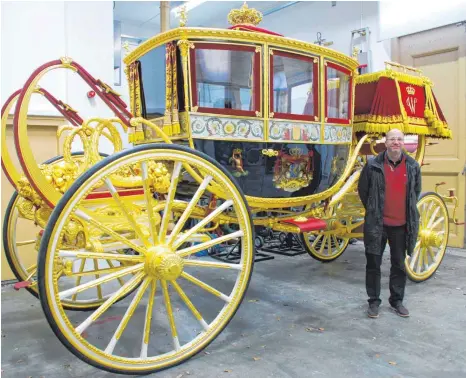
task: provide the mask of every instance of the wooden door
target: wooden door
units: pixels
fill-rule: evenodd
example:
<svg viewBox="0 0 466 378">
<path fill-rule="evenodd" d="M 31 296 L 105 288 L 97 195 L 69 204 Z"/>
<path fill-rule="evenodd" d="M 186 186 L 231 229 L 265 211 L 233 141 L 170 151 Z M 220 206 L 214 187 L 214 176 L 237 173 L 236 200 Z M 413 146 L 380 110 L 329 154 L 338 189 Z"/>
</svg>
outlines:
<svg viewBox="0 0 466 378">
<path fill-rule="evenodd" d="M 423 181 L 423 191 L 433 191 L 437 182 L 446 182 L 446 185 L 442 186 L 441 192 L 447 195 L 447 189 L 454 188 L 456 195 L 459 199 L 459 206 L 457 210 L 457 217 L 463 222 L 465 218 L 466 177 L 464 173 L 466 158 L 466 26 L 451 25 L 426 31 L 402 37 L 398 39 L 394 57 L 399 63 L 422 69 L 423 74 L 432 80 L 434 84 L 433 90 L 453 134 L 453 140 L 429 140 L 438 144 L 427 147 L 424 162 L 428 164 L 422 167 Z M 450 223 L 450 231 L 449 246 L 463 248 L 465 236 L 465 225 L 457 226 Z M 453 208 L 449 205 L 449 212 L 451 217 Z"/>
</svg>

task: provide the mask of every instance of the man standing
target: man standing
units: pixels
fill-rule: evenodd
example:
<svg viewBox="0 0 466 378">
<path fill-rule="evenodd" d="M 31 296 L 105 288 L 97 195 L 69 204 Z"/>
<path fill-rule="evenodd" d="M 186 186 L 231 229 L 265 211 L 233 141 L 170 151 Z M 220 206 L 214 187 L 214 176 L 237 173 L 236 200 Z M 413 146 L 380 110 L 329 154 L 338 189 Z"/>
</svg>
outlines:
<svg viewBox="0 0 466 378">
<path fill-rule="evenodd" d="M 386 150 L 366 163 L 362 171 L 358 185 L 359 196 L 365 208 L 364 239 L 366 259 L 366 290 L 369 297 L 368 317 L 377 318 L 379 313 L 380 299 L 381 273 L 380 268 L 387 239 L 390 247 L 391 261 L 390 280 L 389 284 L 390 294 L 389 302 L 392 308 L 399 316 L 408 317 L 410 313 L 403 304 L 406 281 L 406 273 L 404 263 L 406 253 L 411 256 L 417 239 L 419 224 L 419 213 L 416 206 L 421 190 L 421 174 L 419 164 L 411 157 L 403 153 L 404 141 L 404 134 L 399 129 L 393 129 L 386 133 Z"/>
</svg>

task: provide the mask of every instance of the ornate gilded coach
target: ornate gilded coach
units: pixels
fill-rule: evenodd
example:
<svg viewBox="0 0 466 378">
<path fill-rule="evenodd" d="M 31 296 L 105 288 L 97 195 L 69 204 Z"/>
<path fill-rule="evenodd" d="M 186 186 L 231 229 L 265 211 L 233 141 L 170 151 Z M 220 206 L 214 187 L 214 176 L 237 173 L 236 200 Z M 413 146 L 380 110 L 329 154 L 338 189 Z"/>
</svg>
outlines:
<svg viewBox="0 0 466 378">
<path fill-rule="evenodd" d="M 342 255 L 351 238 L 361 237 L 364 210 L 355 191 L 360 172 L 367 157 L 381 151 L 383 134 L 394 127 L 418 137 L 416 146 L 410 152 L 421 164 L 428 138 L 452 138 L 428 78 L 392 63 L 384 71 L 359 76 L 357 60 L 328 48 L 288 38 L 257 26 L 262 16 L 246 6 L 229 14 L 231 29 L 192 28 L 184 26 L 154 36 L 125 57 L 130 95 L 130 110 L 115 91 L 69 58 L 49 62 L 35 70 L 22 89 L 11 96 L 2 109 L 2 143 L 6 146 L 6 118 L 14 108 L 14 139 L 22 172 L 16 169 L 6 148 L 2 150 L 2 167 L 17 191 L 7 208 L 3 230 L 5 254 L 21 286 L 40 298 L 47 319 L 58 338 L 76 356 L 101 369 L 121 373 L 148 373 L 176 365 L 204 349 L 225 327 L 238 308 L 247 289 L 255 259 L 255 230 L 299 235 L 303 248 L 314 258 L 328 263 Z M 445 253 L 450 222 L 457 222 L 454 214 L 450 219 L 444 202 L 455 202 L 454 194 L 445 197 L 433 192 L 423 194 L 418 203 L 422 224 L 414 254 L 405 261 L 410 279 L 423 282 L 434 274 Z M 27 116 L 31 96 L 44 95 L 69 122 L 58 131 L 65 137 L 64 155 L 46 162 L 37 162 L 28 140 Z M 81 77 L 115 114 L 115 118 L 82 120 L 77 111 L 38 86 L 43 76 L 53 69 L 68 69 Z M 35 240 L 27 242 L 16 240 L 17 222 L 21 217 L 39 229 Z M 32 242 L 38 251 L 38 263 L 28 267 L 21 262 L 20 247 Z M 106 158 L 99 153 L 100 138 L 109 139 L 115 152 Z M 75 138 L 81 139 L 84 151 L 72 153 L 70 147 Z M 220 254 L 236 257 L 228 262 L 212 259 Z M 127 137 L 134 147 L 123 150 L 122 138 Z"/>
</svg>

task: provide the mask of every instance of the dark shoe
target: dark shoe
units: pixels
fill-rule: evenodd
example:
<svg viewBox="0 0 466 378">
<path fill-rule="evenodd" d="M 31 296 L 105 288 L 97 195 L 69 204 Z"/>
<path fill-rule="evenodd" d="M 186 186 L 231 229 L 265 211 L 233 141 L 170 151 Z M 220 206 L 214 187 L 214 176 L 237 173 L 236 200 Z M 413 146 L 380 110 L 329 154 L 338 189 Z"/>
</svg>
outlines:
<svg viewBox="0 0 466 378">
<path fill-rule="evenodd" d="M 368 317 L 373 318 L 378 318 L 379 314 L 379 305 L 372 303 L 374 304 L 370 304 L 367 311 Z"/>
<path fill-rule="evenodd" d="M 409 311 L 401 304 L 397 304 L 399 305 L 393 306 L 391 307 L 394 312 L 398 315 L 402 317 L 409 317 Z"/>
</svg>

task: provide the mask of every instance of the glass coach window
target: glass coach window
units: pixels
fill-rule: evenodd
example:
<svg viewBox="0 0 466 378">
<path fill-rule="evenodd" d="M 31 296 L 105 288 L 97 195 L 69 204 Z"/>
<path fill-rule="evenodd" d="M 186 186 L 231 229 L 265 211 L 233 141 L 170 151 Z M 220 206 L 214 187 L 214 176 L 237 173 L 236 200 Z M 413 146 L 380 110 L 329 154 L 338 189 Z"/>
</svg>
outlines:
<svg viewBox="0 0 466 378">
<path fill-rule="evenodd" d="M 351 80 L 350 71 L 338 65 L 328 62 L 326 68 L 326 78 L 325 82 L 326 86 L 326 114 L 327 122 L 349 124 L 351 111 L 351 99 L 352 95 L 351 90 Z"/>
<path fill-rule="evenodd" d="M 256 116 L 256 111 L 260 113 L 260 56 L 255 47 L 201 43 L 197 43 L 191 51 L 191 71 L 193 87 L 192 96 L 193 105 L 198 107 L 197 112 L 246 116 Z"/>
<path fill-rule="evenodd" d="M 317 121 L 318 117 L 318 64 L 316 59 L 309 57 L 273 50 L 273 55 L 271 55 L 270 94 L 271 101 L 270 108 L 270 112 L 274 113 L 273 118 L 293 119 L 298 120 Z"/>
<path fill-rule="evenodd" d="M 152 50 L 140 58 L 143 96 L 142 101 L 145 108 L 147 119 L 153 119 L 163 116 L 165 112 L 166 76 L 166 60 L 165 56 L 166 52 L 166 48 L 164 44 Z"/>
</svg>

